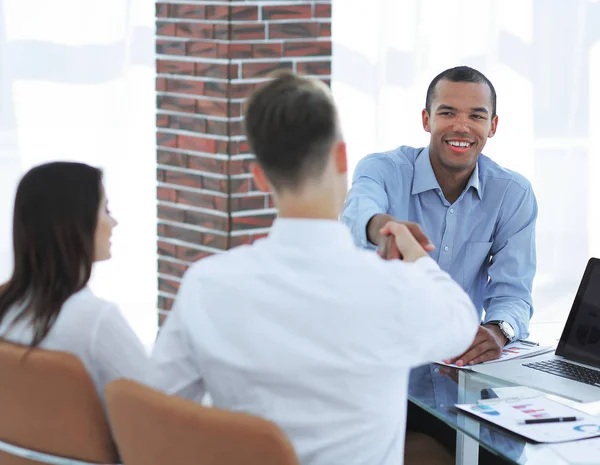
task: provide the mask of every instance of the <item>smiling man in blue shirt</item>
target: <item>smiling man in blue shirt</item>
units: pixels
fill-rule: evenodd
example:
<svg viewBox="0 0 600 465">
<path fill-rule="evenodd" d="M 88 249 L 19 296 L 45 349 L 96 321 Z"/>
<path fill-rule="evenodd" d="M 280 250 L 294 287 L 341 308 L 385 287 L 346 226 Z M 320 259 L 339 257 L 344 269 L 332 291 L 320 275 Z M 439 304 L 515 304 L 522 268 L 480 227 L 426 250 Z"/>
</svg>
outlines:
<svg viewBox="0 0 600 465">
<path fill-rule="evenodd" d="M 533 312 L 531 293 L 536 266 L 535 239 L 535 225 L 538 208 L 531 185 L 525 177 L 502 167 L 481 153 L 489 137 L 493 137 L 497 129 L 496 94 L 492 84 L 481 72 L 465 66 L 445 70 L 433 80 L 428 89 L 425 108 L 422 112 L 423 128 L 431 134 L 429 146 L 424 148 L 402 146 L 392 151 L 368 155 L 357 165 L 343 214 L 341 219 L 351 228 L 356 244 L 375 249 L 383 239 L 382 229 L 388 222 L 414 222 L 421 226 L 433 245 L 430 254 L 467 292 L 482 316 L 482 324 L 472 346 L 461 356 L 449 361 L 459 365 L 474 364 L 498 358 L 504 345 L 513 340 L 527 337 L 529 321 Z"/>
</svg>

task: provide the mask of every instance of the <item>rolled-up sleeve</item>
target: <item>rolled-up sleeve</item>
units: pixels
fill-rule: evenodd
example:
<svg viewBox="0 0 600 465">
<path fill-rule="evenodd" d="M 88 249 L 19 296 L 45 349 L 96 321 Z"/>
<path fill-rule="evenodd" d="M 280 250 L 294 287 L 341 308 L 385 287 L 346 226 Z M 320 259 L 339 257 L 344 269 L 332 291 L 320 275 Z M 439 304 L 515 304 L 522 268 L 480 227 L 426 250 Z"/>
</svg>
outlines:
<svg viewBox="0 0 600 465">
<path fill-rule="evenodd" d="M 496 320 L 502 320 L 508 322 L 515 330 L 517 338 L 524 338 L 528 336 L 528 330 L 529 322 L 533 313 L 532 298 L 532 286 L 536 268 L 535 226 L 538 212 L 537 202 L 531 185 L 524 188 L 514 185 L 512 191 L 507 192 L 505 220 L 501 218 L 492 249 L 492 256 L 489 272 L 489 278 L 484 294 L 485 322 Z"/>
<path fill-rule="evenodd" d="M 367 226 L 369 221 L 374 215 L 387 213 L 389 205 L 385 185 L 385 171 L 393 172 L 393 164 L 381 154 L 373 154 L 364 158 L 357 164 L 354 174 L 351 188 L 348 195 L 341 219 L 351 230 L 355 243 L 359 246 L 366 248 L 376 248 L 369 240 L 367 236 Z"/>
</svg>

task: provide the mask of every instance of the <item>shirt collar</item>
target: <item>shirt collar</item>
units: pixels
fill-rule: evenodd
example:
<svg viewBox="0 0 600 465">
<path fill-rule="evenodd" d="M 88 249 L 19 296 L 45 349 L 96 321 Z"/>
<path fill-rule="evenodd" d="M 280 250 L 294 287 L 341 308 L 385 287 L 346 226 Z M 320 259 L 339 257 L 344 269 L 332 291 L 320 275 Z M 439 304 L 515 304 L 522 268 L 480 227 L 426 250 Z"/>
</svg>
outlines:
<svg viewBox="0 0 600 465">
<path fill-rule="evenodd" d="M 274 222 L 271 228 L 268 236 L 270 241 L 287 245 L 301 245 L 305 247 L 312 245 L 324 246 L 328 248 L 356 248 L 350 231 L 345 224 L 334 220 L 312 219 L 282 218 L 277 218 Z"/>
<path fill-rule="evenodd" d="M 411 194 L 414 195 L 431 190 L 441 189 L 434 173 L 431 163 L 429 151 L 429 145 L 419 153 L 415 161 L 413 184 Z M 477 162 L 474 170 L 468 181 L 465 192 L 469 190 L 472 186 L 481 200 L 481 194 L 479 176 L 479 162 Z"/>
</svg>

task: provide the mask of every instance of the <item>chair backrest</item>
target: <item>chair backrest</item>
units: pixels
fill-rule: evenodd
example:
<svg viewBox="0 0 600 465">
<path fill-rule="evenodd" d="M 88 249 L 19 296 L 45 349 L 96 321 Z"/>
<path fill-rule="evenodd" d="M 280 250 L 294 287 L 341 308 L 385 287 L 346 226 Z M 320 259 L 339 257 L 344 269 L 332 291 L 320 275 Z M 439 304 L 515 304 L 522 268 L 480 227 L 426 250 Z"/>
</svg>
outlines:
<svg viewBox="0 0 600 465">
<path fill-rule="evenodd" d="M 117 380 L 105 387 L 105 397 L 111 425 L 124 465 L 299 465 L 292 446 L 281 429 L 271 422 L 255 416 L 206 407 L 192 401 L 167 395 L 128 380 Z"/>
<path fill-rule="evenodd" d="M 29 348 L 1 341 L 0 346 L 0 440 L 17 447 L 93 463 L 117 463 L 118 457 L 102 403 L 92 381 L 80 360 L 72 354 L 36 349 L 27 352 Z M 5 465 L 30 465 L 38 462 L 0 451 L 0 464 Z"/>
</svg>

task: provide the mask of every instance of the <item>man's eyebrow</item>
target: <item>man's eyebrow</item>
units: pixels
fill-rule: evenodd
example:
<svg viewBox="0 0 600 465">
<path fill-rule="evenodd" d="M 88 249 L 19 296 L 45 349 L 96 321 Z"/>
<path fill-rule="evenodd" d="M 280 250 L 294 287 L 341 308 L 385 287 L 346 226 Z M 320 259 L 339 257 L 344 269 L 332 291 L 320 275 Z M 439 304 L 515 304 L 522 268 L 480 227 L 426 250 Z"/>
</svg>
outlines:
<svg viewBox="0 0 600 465">
<path fill-rule="evenodd" d="M 470 109 L 472 110 L 470 111 L 477 113 L 484 113 L 489 114 L 489 111 L 484 107 L 475 107 Z"/>
</svg>

